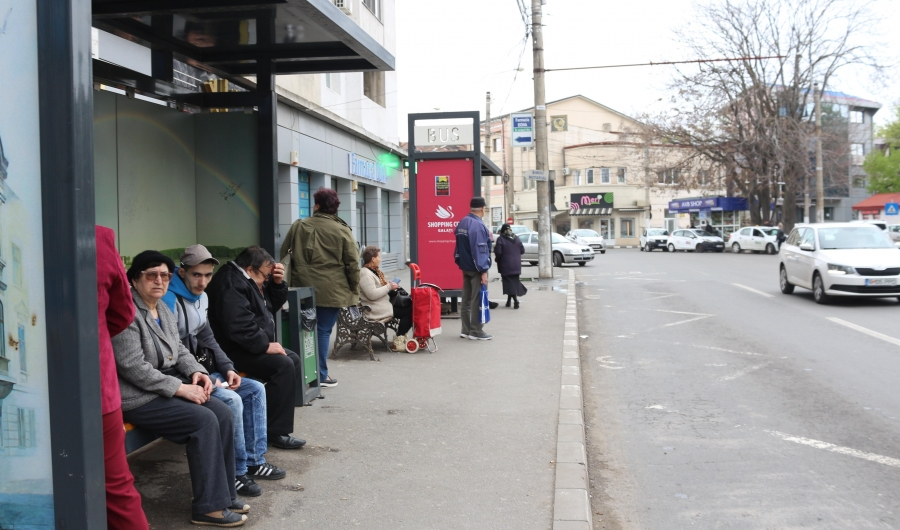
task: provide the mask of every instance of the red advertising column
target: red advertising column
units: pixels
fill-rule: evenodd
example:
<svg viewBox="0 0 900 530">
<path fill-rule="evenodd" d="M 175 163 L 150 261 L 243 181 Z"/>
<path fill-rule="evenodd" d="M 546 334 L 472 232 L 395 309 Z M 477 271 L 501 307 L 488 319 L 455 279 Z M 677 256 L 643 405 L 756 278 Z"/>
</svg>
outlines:
<svg viewBox="0 0 900 530">
<path fill-rule="evenodd" d="M 462 275 L 454 260 L 455 238 L 455 228 L 459 221 L 469 213 L 470 200 L 474 196 L 473 159 L 455 159 L 453 160 L 417 160 L 416 189 L 415 199 L 417 206 L 416 222 L 417 226 L 416 239 L 418 264 L 421 270 L 422 282 L 434 284 L 445 290 L 462 290 Z"/>
</svg>

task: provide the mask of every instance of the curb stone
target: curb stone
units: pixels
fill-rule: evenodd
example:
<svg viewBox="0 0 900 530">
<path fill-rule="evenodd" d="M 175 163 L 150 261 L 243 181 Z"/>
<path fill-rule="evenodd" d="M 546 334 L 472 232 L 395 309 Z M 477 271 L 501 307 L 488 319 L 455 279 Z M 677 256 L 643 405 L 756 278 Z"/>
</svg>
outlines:
<svg viewBox="0 0 900 530">
<path fill-rule="evenodd" d="M 578 340 L 578 326 L 575 277 L 574 271 L 570 270 L 568 276 L 567 302 L 561 363 L 559 414 L 557 437 L 556 475 L 553 514 L 553 530 L 589 530 L 593 527 L 590 500 L 589 479 L 585 444 L 582 381 L 580 369 L 580 350 Z"/>
</svg>

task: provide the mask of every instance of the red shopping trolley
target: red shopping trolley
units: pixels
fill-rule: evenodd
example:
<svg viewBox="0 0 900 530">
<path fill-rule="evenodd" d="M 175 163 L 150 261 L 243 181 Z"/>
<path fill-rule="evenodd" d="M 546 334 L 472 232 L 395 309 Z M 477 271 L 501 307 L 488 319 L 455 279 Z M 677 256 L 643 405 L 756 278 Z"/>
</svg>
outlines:
<svg viewBox="0 0 900 530">
<path fill-rule="evenodd" d="M 431 353 L 437 352 L 437 347 L 434 337 L 441 333 L 441 301 L 438 293 L 443 291 L 439 286 L 427 283 L 421 283 L 421 271 L 417 264 L 411 262 L 409 266 L 413 273 L 411 293 L 413 326 L 413 336 L 405 342 L 407 352 L 414 353 L 421 349 L 426 349 Z"/>
</svg>

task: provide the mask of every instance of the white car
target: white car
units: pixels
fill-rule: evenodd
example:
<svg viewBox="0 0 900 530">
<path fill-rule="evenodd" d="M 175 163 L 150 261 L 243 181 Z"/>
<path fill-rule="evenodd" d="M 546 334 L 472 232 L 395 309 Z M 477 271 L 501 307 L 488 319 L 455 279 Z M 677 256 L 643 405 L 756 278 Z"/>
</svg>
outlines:
<svg viewBox="0 0 900 530">
<path fill-rule="evenodd" d="M 777 238 L 778 228 L 755 226 L 753 227 L 746 227 L 730 234 L 727 245 L 735 253 L 740 253 L 746 250 L 754 252 L 765 252 L 768 254 L 776 254 L 778 247 Z"/>
<path fill-rule="evenodd" d="M 664 251 L 668 251 L 668 246 L 667 248 L 669 234 L 667 230 L 659 228 L 650 228 L 642 231 L 642 234 L 640 238 L 640 250 L 649 252 L 656 248 L 660 248 Z"/>
<path fill-rule="evenodd" d="M 895 242 L 900 242 L 900 224 L 893 224 L 888 226 L 888 232 L 891 238 Z"/>
<path fill-rule="evenodd" d="M 514 235 L 519 235 L 524 233 L 528 233 L 532 231 L 531 229 L 523 225 L 517 225 L 513 224 L 515 225 L 510 225 L 510 228 Z M 497 235 L 501 226 L 493 226 L 492 229 L 493 234 Z"/>
<path fill-rule="evenodd" d="M 862 223 L 822 223 L 795 227 L 781 249 L 779 271 L 780 289 L 785 294 L 791 294 L 797 286 L 812 290 L 815 301 L 820 304 L 827 303 L 830 297 L 839 296 L 874 297 L 900 297 L 900 249 L 896 248 L 885 232 L 876 226 Z"/>
<path fill-rule="evenodd" d="M 590 246 L 594 252 L 598 252 L 601 254 L 605 254 L 605 245 L 603 237 L 595 231 L 590 229 L 576 229 L 568 232 L 565 237 L 570 240 L 582 245 Z"/>
<path fill-rule="evenodd" d="M 677 250 L 702 252 L 709 251 L 723 252 L 725 247 L 723 239 L 720 237 L 712 235 L 702 230 L 696 229 L 680 229 L 674 231 L 668 238 L 667 247 L 670 252 L 674 252 Z"/>
<path fill-rule="evenodd" d="M 553 266 L 558 267 L 565 263 L 578 263 L 579 266 L 584 266 L 588 262 L 594 260 L 594 251 L 589 247 L 584 245 L 580 245 L 555 232 L 551 234 L 552 260 Z M 518 235 L 523 244 L 525 252 L 522 256 L 522 261 L 526 261 L 533 266 L 538 264 L 538 232 L 530 232 Z"/>
</svg>

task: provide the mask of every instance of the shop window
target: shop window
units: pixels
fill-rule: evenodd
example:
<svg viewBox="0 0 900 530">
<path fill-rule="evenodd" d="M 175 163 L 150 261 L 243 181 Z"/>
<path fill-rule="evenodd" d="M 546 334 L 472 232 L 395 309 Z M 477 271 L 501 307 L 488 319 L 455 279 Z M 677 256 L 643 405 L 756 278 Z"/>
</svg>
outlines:
<svg viewBox="0 0 900 530">
<path fill-rule="evenodd" d="M 389 192 L 385 190 L 381 190 L 381 206 L 382 228 L 382 252 L 391 253 L 390 214 Z"/>
<path fill-rule="evenodd" d="M 309 217 L 311 214 L 309 175 L 307 171 L 300 171 L 298 175 L 298 205 L 299 209 L 298 214 L 298 219 L 303 219 Z"/>
<path fill-rule="evenodd" d="M 385 108 L 385 79 L 384 72 L 380 71 L 376 71 L 372 72 L 363 72 L 363 88 L 364 96 L 381 106 Z"/>
<path fill-rule="evenodd" d="M 23 374 L 27 374 L 28 370 L 25 330 L 25 325 L 18 325 L 18 346 L 20 370 Z"/>
<path fill-rule="evenodd" d="M 620 220 L 620 237 L 625 238 L 634 238 L 635 218 L 624 218 Z"/>
<path fill-rule="evenodd" d="M 625 184 L 626 182 L 626 169 L 624 168 L 618 168 L 617 171 L 617 183 L 620 184 Z"/>
<path fill-rule="evenodd" d="M 834 207 L 825 207 L 824 210 L 824 218 L 826 221 L 830 221 L 834 220 Z"/>
<path fill-rule="evenodd" d="M 864 123 L 864 114 L 862 111 L 858 111 L 854 110 L 849 112 L 849 122 L 854 123 L 860 124 Z"/>
<path fill-rule="evenodd" d="M 866 179 L 867 178 L 859 176 L 861 177 L 854 177 L 853 180 L 853 187 L 856 188 L 866 188 L 867 186 Z"/>
<path fill-rule="evenodd" d="M 22 257 L 22 253 L 20 248 L 14 244 L 12 246 L 13 276 L 13 281 L 15 285 L 20 287 L 24 286 L 24 275 Z"/>
<path fill-rule="evenodd" d="M 603 184 L 609 184 L 610 182 L 610 172 L 609 168 L 601 168 L 600 171 L 600 183 Z"/>
<path fill-rule="evenodd" d="M 595 182 L 594 171 L 596 170 L 592 169 L 587 169 L 586 172 L 586 183 L 589 184 L 594 184 Z"/>
</svg>

